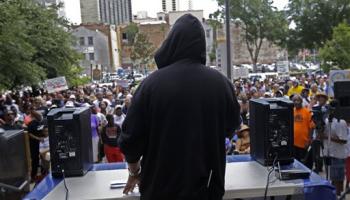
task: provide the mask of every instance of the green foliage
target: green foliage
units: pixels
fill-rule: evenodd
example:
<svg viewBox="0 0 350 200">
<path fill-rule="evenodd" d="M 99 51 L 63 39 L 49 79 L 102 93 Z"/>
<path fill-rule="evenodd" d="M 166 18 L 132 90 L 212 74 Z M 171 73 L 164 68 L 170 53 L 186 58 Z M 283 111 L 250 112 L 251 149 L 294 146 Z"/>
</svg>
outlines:
<svg viewBox="0 0 350 200">
<path fill-rule="evenodd" d="M 222 25 L 218 18 L 218 15 L 216 14 L 212 15 L 210 15 L 210 20 L 209 18 L 206 22 L 212 27 L 213 37 L 213 46 L 209 55 L 209 59 L 211 64 L 216 60 L 216 56 L 217 42 L 217 30 L 223 27 L 222 26 Z"/>
<path fill-rule="evenodd" d="M 155 48 L 153 44 L 149 42 L 148 36 L 142 33 L 137 33 L 135 37 L 134 43 L 133 43 L 131 55 L 131 59 L 136 66 L 139 65 L 145 65 L 149 64 L 152 60 L 154 55 Z"/>
<path fill-rule="evenodd" d="M 257 62 L 262 44 L 265 39 L 271 42 L 278 44 L 282 43 L 282 41 L 286 36 L 288 28 L 288 23 L 284 12 L 277 11 L 277 9 L 272 6 L 273 1 L 269 0 L 230 0 L 230 15 L 231 19 L 234 23 L 238 23 L 243 30 L 243 36 L 247 46 L 252 62 L 255 66 Z M 218 0 L 219 5 L 222 7 L 222 16 L 224 16 L 224 0 Z"/>
<path fill-rule="evenodd" d="M 288 44 L 289 49 L 293 50 L 306 48 L 307 49 L 317 49 L 323 46 L 327 40 L 331 39 L 332 35 L 332 29 L 340 23 L 344 21 L 350 23 L 350 0 L 289 0 L 288 10 L 288 14 L 290 22 L 295 24 L 295 29 L 290 31 L 290 40 Z"/>
<path fill-rule="evenodd" d="M 127 36 L 128 42 L 131 45 L 133 45 L 136 36 L 139 31 L 138 27 L 136 23 L 131 23 L 125 28 L 125 32 Z"/>
<path fill-rule="evenodd" d="M 73 38 L 68 31 L 69 26 L 67 21 L 58 17 L 57 12 L 58 7 L 44 8 L 30 0 L 0 0 L 0 88 L 4 88 L 11 89 L 25 85 L 36 85 L 41 83 L 44 79 L 59 76 L 67 76 L 67 80 L 69 81 L 77 76 L 72 69 L 75 65 L 77 67 L 80 56 L 76 51 L 72 49 Z"/>
<path fill-rule="evenodd" d="M 209 56 L 210 62 L 214 62 L 216 59 L 216 52 L 214 51 L 214 47 L 211 52 L 210 51 Z"/>
<path fill-rule="evenodd" d="M 350 26 L 346 23 L 342 23 L 333 29 L 332 40 L 328 40 L 325 44 L 323 48 L 320 49 L 320 56 L 324 63 L 323 67 L 325 71 L 329 71 L 330 69 L 331 68 L 335 66 L 341 69 L 349 69 L 350 65 Z"/>
</svg>

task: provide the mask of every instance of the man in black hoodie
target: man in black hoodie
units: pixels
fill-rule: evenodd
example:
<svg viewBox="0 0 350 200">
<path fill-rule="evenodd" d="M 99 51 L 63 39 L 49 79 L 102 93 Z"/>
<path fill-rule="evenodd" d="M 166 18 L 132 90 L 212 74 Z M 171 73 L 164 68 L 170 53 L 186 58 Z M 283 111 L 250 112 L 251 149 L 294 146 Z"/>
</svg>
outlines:
<svg viewBox="0 0 350 200">
<path fill-rule="evenodd" d="M 221 199 L 224 194 L 225 158 L 225 137 L 233 132 L 239 124 L 239 107 L 232 84 L 220 73 L 205 66 L 206 48 L 204 31 L 200 21 L 191 15 L 187 14 L 178 19 L 155 56 L 156 63 L 159 69 L 143 81 L 136 92 L 123 125 L 123 132 L 119 140 L 120 146 L 129 165 L 129 179 L 123 193 L 131 192 L 140 181 L 141 200 L 214 200 Z"/>
</svg>

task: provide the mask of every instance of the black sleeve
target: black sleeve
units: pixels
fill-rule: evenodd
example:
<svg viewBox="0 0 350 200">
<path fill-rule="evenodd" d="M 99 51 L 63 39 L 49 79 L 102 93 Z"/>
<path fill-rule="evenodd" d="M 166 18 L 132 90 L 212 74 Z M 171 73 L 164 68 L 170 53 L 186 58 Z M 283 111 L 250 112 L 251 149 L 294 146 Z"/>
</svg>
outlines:
<svg viewBox="0 0 350 200">
<path fill-rule="evenodd" d="M 102 128 L 101 137 L 103 143 L 107 143 L 106 130 L 106 126 Z"/>
<path fill-rule="evenodd" d="M 136 91 L 132 99 L 131 105 L 128 110 L 125 120 L 122 126 L 122 132 L 119 139 L 119 146 L 124 154 L 127 162 L 130 163 L 134 163 L 138 161 L 141 157 L 146 144 L 147 135 L 148 131 L 147 124 L 147 119 L 146 115 L 147 111 L 147 105 L 145 91 L 143 82 Z"/>
<path fill-rule="evenodd" d="M 29 124 L 27 129 L 29 133 L 30 133 L 37 136 L 38 134 L 37 128 L 38 124 L 39 123 L 35 120 L 32 120 Z"/>
<path fill-rule="evenodd" d="M 227 125 L 226 129 L 227 131 L 227 135 L 230 139 L 232 136 L 232 135 L 237 128 L 238 128 L 241 123 L 240 112 L 240 106 L 238 102 L 236 97 L 235 92 L 233 85 L 229 82 L 228 101 L 227 100 L 228 103 L 227 108 L 228 106 L 226 123 Z"/>
</svg>

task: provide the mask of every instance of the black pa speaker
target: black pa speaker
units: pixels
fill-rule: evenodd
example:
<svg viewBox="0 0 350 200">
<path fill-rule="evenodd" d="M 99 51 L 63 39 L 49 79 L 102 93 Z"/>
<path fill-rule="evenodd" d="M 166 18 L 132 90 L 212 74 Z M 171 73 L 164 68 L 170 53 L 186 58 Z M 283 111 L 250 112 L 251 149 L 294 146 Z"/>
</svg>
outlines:
<svg viewBox="0 0 350 200">
<path fill-rule="evenodd" d="M 29 191 L 29 182 L 28 165 L 26 153 L 26 149 L 25 136 L 23 130 L 5 130 L 0 129 L 0 200 L 4 199 L 5 200 L 21 199 L 26 191 Z"/>
<path fill-rule="evenodd" d="M 55 177 L 62 177 L 62 170 L 64 170 L 65 176 L 82 176 L 90 169 L 93 163 L 92 150 L 91 121 L 91 113 L 89 107 L 81 107 L 79 108 L 60 108 L 51 110 L 47 116 L 48 124 L 50 148 L 52 175 Z"/>
<path fill-rule="evenodd" d="M 276 159 L 276 163 L 280 161 L 280 164 L 288 164 L 294 162 L 293 153 L 293 131 L 294 127 L 293 118 L 294 120 L 293 111 L 294 104 L 290 101 L 282 98 L 275 98 L 273 99 L 261 99 L 251 100 L 249 105 L 250 127 L 251 153 L 252 158 L 263 165 L 272 165 L 274 160 Z"/>
<path fill-rule="evenodd" d="M 334 84 L 334 96 L 337 101 L 338 101 L 338 105 L 335 114 L 337 118 L 346 120 L 350 120 L 350 81 L 336 81 Z"/>
</svg>

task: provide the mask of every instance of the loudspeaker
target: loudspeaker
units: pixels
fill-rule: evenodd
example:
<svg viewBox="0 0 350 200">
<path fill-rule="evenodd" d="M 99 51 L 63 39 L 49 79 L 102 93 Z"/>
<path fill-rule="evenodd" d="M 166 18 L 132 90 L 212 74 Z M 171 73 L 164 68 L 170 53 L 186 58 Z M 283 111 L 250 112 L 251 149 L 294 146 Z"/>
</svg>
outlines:
<svg viewBox="0 0 350 200">
<path fill-rule="evenodd" d="M 71 176 L 82 176 L 90 169 L 93 163 L 92 148 L 91 123 L 91 112 L 89 107 L 82 107 L 80 108 L 60 108 L 51 110 L 47 115 L 50 147 L 51 161 L 52 175 L 55 177 L 63 177 L 62 170 L 64 170 L 64 175 L 68 177 Z"/>
<path fill-rule="evenodd" d="M 29 187 L 29 181 L 28 164 L 27 160 L 26 151 L 25 136 L 23 130 L 4 130 L 0 128 L 0 200 L 4 199 L 8 200 L 17 199 L 22 199 L 25 192 Z"/>
<path fill-rule="evenodd" d="M 350 120 L 350 81 L 336 81 L 334 84 L 334 96 L 335 98 L 338 102 L 338 106 L 335 112 L 335 116 L 340 119 L 349 120 Z"/>
<path fill-rule="evenodd" d="M 280 164 L 288 164 L 294 162 L 293 153 L 293 146 L 294 122 L 293 109 L 294 105 L 291 101 L 281 98 L 276 98 L 272 99 L 261 99 L 251 100 L 249 105 L 250 127 L 251 157 L 263 165 L 272 165 L 275 158 L 276 158 L 276 163 L 280 161 Z"/>
</svg>

